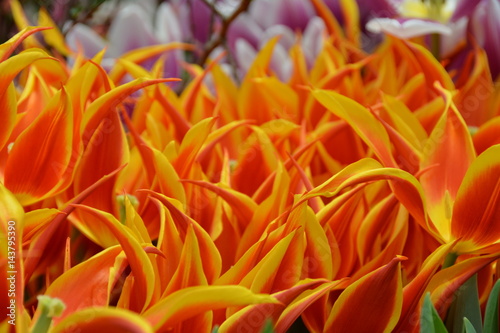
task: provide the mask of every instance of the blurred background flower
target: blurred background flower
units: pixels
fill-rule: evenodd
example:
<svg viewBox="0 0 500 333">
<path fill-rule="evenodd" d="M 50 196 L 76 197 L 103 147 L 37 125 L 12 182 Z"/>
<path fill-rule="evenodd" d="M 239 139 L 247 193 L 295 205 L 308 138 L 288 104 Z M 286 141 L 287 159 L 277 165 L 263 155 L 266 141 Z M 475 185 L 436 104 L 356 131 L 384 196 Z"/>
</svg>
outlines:
<svg viewBox="0 0 500 333">
<path fill-rule="evenodd" d="M 433 46 L 429 38 L 428 42 L 430 49 L 435 48 L 434 53 L 440 58 L 448 57 L 462 53 L 470 52 L 475 42 L 486 51 L 493 80 L 500 74 L 500 65 L 497 60 L 500 56 L 500 42 L 497 37 L 500 32 L 500 0 L 428 0 L 424 1 L 412 0 L 399 0 L 392 2 L 398 10 L 394 13 L 385 10 L 389 2 L 383 1 L 378 2 L 379 10 L 373 17 L 366 25 L 367 30 L 374 33 L 384 32 L 403 39 L 439 34 L 439 43 Z M 474 43 L 465 42 L 472 38 Z M 464 54 L 458 57 L 465 58 Z"/>
<path fill-rule="evenodd" d="M 167 1 L 99 0 L 76 1 L 72 0 L 32 0 L 23 2 L 23 7 L 31 23 L 36 22 L 37 9 L 44 6 L 66 37 L 66 41 L 73 51 L 81 50 L 86 57 L 92 57 L 105 46 L 107 50 L 103 64 L 108 67 L 120 55 L 141 47 L 176 42 L 186 42 L 194 45 L 195 51 L 172 50 L 165 55 L 165 76 L 182 77 L 182 62 L 195 63 L 204 66 L 208 60 L 225 51 L 227 56 L 222 60 L 224 69 L 237 80 L 244 76 L 256 54 L 271 37 L 281 36 L 272 56 L 271 68 L 283 82 L 291 77 L 291 61 L 288 54 L 291 47 L 297 43 L 303 48 L 308 68 L 312 66 L 326 36 L 325 23 L 310 0 L 171 0 Z M 349 4 L 357 7 L 361 47 L 371 53 L 382 39 L 382 32 L 404 39 L 416 39 L 427 45 L 440 59 L 449 58 L 449 68 L 460 68 L 476 42 L 486 52 L 493 78 L 500 74 L 500 66 L 496 60 L 500 55 L 500 43 L 496 37 L 500 32 L 500 0 L 378 0 L 374 1 L 359 0 Z M 3 0 L 0 7 L 0 40 L 4 41 L 14 34 L 13 21 L 10 15 L 10 1 Z M 346 20 L 345 3 L 340 0 L 322 0 L 342 27 Z M 148 69 L 160 55 L 141 64 Z"/>
</svg>

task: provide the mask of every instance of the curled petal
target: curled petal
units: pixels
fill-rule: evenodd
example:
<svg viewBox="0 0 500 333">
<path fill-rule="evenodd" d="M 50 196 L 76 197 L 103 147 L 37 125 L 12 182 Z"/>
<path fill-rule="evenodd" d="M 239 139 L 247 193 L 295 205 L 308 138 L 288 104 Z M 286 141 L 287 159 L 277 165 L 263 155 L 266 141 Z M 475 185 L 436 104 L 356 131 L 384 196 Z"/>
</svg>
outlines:
<svg viewBox="0 0 500 333">
<path fill-rule="evenodd" d="M 169 295 L 147 310 L 143 315 L 154 327 L 157 331 L 167 327 L 171 327 L 189 318 L 207 311 L 243 305 L 265 303 L 279 303 L 276 299 L 270 295 L 256 294 L 243 287 L 234 285 L 226 286 L 198 286 L 185 288 Z"/>
<path fill-rule="evenodd" d="M 396 165 L 390 150 L 390 143 L 388 135 L 385 129 L 367 109 L 353 100 L 334 92 L 322 90 L 315 90 L 313 93 L 314 97 L 330 111 L 347 122 L 365 142 L 366 144 L 370 146 L 385 165 L 391 167 Z"/>
<path fill-rule="evenodd" d="M 112 333 L 128 332 L 131 333 L 153 333 L 154 331 L 148 322 L 144 320 L 141 316 L 131 311 L 118 308 L 92 307 L 75 313 L 67 317 L 51 329 L 51 332 L 58 333 L 68 333 L 77 331 L 81 333 L 107 332 Z"/>
</svg>

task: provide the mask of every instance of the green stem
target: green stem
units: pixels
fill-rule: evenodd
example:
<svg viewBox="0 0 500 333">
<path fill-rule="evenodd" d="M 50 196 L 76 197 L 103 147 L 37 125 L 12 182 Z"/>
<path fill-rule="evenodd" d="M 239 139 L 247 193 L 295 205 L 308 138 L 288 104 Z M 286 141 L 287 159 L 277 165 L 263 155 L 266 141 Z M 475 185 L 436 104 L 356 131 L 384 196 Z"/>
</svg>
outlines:
<svg viewBox="0 0 500 333">
<path fill-rule="evenodd" d="M 430 19 L 439 22 L 443 22 L 442 11 L 445 1 L 443 0 L 430 0 L 429 17 Z M 431 51 L 435 58 L 439 61 L 440 59 L 440 34 L 431 34 Z"/>
<path fill-rule="evenodd" d="M 46 313 L 41 312 L 43 313 L 42 314 L 36 322 L 33 328 L 32 329 L 32 333 L 44 333 L 48 332 L 52 322 L 52 318 L 49 318 Z"/>
<path fill-rule="evenodd" d="M 446 257 L 443 264 L 442 269 L 444 269 L 450 267 L 454 265 L 458 257 L 458 254 L 455 252 L 450 252 Z"/>
<path fill-rule="evenodd" d="M 431 52 L 435 58 L 439 61 L 440 61 L 440 35 L 436 33 L 432 34 L 431 35 Z"/>
<path fill-rule="evenodd" d="M 56 317 L 61 315 L 65 308 L 64 303 L 60 299 L 51 297 L 49 296 L 41 295 L 37 297 L 38 299 L 38 306 L 40 310 L 40 315 L 38 319 L 32 328 L 31 333 L 47 333 L 49 330 L 52 323 L 52 318 Z"/>
</svg>

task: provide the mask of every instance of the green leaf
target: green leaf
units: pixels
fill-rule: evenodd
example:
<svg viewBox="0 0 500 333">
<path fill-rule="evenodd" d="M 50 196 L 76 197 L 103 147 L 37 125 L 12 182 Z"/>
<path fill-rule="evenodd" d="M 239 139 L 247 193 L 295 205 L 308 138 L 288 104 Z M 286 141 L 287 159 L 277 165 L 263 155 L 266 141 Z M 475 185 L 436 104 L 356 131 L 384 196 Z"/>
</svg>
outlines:
<svg viewBox="0 0 500 333">
<path fill-rule="evenodd" d="M 217 325 L 213 327 L 212 333 L 218 333 L 219 329 L 219 325 Z"/>
<path fill-rule="evenodd" d="M 430 297 L 430 293 L 427 293 L 424 298 L 424 302 L 421 313 L 420 326 L 420 333 L 446 333 L 448 332 L 443 322 L 439 316 L 432 302 Z"/>
<path fill-rule="evenodd" d="M 482 333 L 482 322 L 477 283 L 477 274 L 475 274 L 456 290 L 455 295 L 455 299 L 451 305 L 447 317 L 446 326 L 450 332 L 464 332 L 464 318 L 466 317 L 478 333 Z"/>
<path fill-rule="evenodd" d="M 490 293 L 487 303 L 485 312 L 484 327 L 483 333 L 497 333 L 499 330 L 499 318 L 498 320 L 499 307 L 500 280 L 497 280 Z"/>
<path fill-rule="evenodd" d="M 463 318 L 464 326 L 464 332 L 467 333 L 476 333 L 476 331 L 474 327 L 470 321 L 465 317 Z"/>
</svg>

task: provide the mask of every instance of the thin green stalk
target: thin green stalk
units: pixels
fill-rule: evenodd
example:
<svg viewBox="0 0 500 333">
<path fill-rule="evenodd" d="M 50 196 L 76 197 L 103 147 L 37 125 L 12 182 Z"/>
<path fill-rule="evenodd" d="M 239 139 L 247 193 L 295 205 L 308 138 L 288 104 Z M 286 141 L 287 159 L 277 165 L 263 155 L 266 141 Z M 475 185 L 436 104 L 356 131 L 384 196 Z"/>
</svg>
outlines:
<svg viewBox="0 0 500 333">
<path fill-rule="evenodd" d="M 458 254 L 455 252 L 450 252 L 446 257 L 443 264 L 442 269 L 444 269 L 450 267 L 454 265 L 458 257 Z"/>
<path fill-rule="evenodd" d="M 61 299 L 49 297 L 51 296 L 40 295 L 36 298 L 38 298 L 38 306 L 40 310 L 40 315 L 38 319 L 32 328 L 31 333 L 47 333 L 49 330 L 52 323 L 52 318 L 56 317 L 61 315 L 65 308 L 64 304 Z"/>
<path fill-rule="evenodd" d="M 431 52 L 435 58 L 439 61 L 440 59 L 440 35 L 436 33 L 432 34 L 431 35 Z"/>
</svg>

